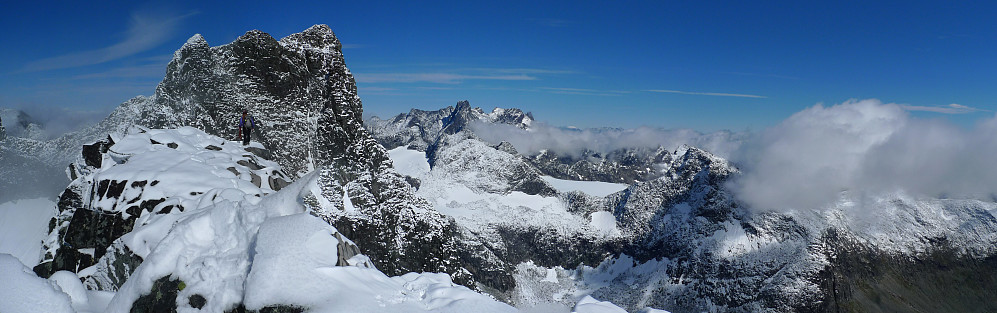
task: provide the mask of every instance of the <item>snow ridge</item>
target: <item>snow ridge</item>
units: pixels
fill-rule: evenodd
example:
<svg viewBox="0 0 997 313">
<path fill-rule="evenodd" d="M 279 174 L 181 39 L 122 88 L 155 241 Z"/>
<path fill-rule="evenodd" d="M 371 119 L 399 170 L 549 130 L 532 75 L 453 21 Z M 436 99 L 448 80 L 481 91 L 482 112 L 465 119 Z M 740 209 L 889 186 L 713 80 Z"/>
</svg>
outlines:
<svg viewBox="0 0 997 313">
<path fill-rule="evenodd" d="M 315 197 L 311 187 L 318 179 L 318 172 L 310 173 L 290 184 L 275 183 L 286 176 L 279 165 L 250 153 L 264 153 L 260 146 L 246 146 L 210 135 L 189 126 L 168 130 L 134 128 L 123 136 L 113 136 L 99 146 L 103 150 L 98 167 L 81 166 L 77 178 L 60 200 L 62 214 L 72 216 L 53 230 L 50 251 L 55 251 L 55 259 L 44 264 L 56 264 L 79 251 L 90 250 L 103 262 L 89 267 L 53 268 L 52 279 L 67 274 L 84 278 L 88 289 L 114 291 L 105 311 L 161 310 L 225 312 L 240 306 L 252 311 L 268 308 L 302 308 L 317 312 L 337 312 L 345 308 L 373 312 L 465 312 L 471 310 L 483 312 L 513 312 L 514 308 L 452 282 L 449 274 L 413 273 L 391 278 L 378 270 L 350 239 L 314 214 L 318 208 L 305 205 L 304 197 Z M 114 237 L 111 246 L 86 247 L 69 237 L 80 235 L 98 240 L 103 229 L 80 229 L 79 214 L 96 211 L 115 220 L 111 223 L 131 223 L 122 234 L 102 234 Z M 71 203 L 75 193 L 83 207 Z M 100 303 L 97 298 L 83 302 Z"/>
</svg>

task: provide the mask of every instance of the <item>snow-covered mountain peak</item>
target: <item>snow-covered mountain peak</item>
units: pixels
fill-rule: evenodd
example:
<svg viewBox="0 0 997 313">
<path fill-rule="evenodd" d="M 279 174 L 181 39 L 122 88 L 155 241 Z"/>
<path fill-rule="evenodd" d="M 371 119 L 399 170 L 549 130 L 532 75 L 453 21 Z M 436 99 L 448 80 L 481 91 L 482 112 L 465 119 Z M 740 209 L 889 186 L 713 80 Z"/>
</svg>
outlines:
<svg viewBox="0 0 997 313">
<path fill-rule="evenodd" d="M 300 33 L 292 34 L 281 39 L 280 42 L 284 44 L 296 44 L 301 46 L 305 46 L 313 48 L 328 48 L 336 50 L 341 50 L 341 46 L 340 42 L 330 27 L 325 24 L 316 24 Z"/>
<path fill-rule="evenodd" d="M 273 44 L 277 42 L 277 40 L 267 33 L 257 29 L 253 29 L 238 37 L 231 43 L 236 44 L 265 45 Z"/>
<path fill-rule="evenodd" d="M 192 36 L 177 50 L 174 53 L 170 63 L 180 62 L 186 57 L 197 54 L 198 53 L 193 51 L 206 51 L 210 46 L 202 35 L 198 33 Z"/>
<path fill-rule="evenodd" d="M 201 34 L 197 33 L 192 36 L 185 42 L 183 46 L 208 46 L 208 44 L 205 39 Z"/>
<path fill-rule="evenodd" d="M 524 112 L 517 108 L 503 109 L 505 108 L 494 108 L 492 112 L 487 115 L 490 122 L 495 123 L 508 124 L 516 126 L 522 129 L 529 129 L 534 120 L 532 113 Z"/>
</svg>

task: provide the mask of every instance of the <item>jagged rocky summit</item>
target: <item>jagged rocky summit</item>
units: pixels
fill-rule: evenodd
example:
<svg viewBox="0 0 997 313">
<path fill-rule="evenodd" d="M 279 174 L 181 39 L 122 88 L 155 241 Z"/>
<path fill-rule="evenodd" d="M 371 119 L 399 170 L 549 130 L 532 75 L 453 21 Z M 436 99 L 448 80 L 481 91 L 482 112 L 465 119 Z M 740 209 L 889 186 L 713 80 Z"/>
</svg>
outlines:
<svg viewBox="0 0 997 313">
<path fill-rule="evenodd" d="M 192 36 L 174 55 L 167 67 L 165 77 L 151 97 L 137 97 L 124 103 L 97 125 L 53 140 L 28 142 L 13 149 L 36 159 L 51 159 L 49 166 L 63 172 L 67 163 L 84 164 L 77 147 L 100 140 L 109 134 L 122 134 L 131 126 L 151 128 L 174 128 L 189 126 L 226 139 L 235 139 L 238 119 L 244 107 L 260 125 L 253 138 L 294 180 L 311 171 L 317 172 L 316 192 L 305 200 L 319 209 L 315 213 L 361 244 L 378 268 L 392 276 L 410 272 L 444 272 L 453 275 L 456 281 L 473 286 L 472 278 L 457 260 L 458 250 L 455 229 L 448 218 L 435 212 L 425 200 L 414 196 L 412 189 L 402 176 L 395 173 L 384 149 L 366 132 L 362 122 L 362 108 L 352 75 L 345 65 L 340 43 L 327 25 L 316 25 L 306 30 L 278 40 L 261 31 L 250 31 L 229 44 L 212 47 L 199 35 Z"/>
</svg>

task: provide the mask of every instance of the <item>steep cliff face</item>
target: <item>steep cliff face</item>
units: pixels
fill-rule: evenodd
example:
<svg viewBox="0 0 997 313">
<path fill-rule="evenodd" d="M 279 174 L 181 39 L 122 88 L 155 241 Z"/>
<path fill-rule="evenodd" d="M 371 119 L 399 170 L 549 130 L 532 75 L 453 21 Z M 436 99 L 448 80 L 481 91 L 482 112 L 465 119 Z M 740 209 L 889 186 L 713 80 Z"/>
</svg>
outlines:
<svg viewBox="0 0 997 313">
<path fill-rule="evenodd" d="M 23 158 L 63 174 L 68 163 L 85 164 L 78 147 L 113 134 L 123 134 L 129 127 L 170 128 L 189 126 L 226 139 L 235 139 L 242 108 L 246 109 L 258 124 L 253 138 L 293 179 L 311 171 L 318 172 L 316 191 L 306 200 L 320 208 L 316 213 L 345 233 L 363 234 L 356 239 L 380 269 L 391 275 L 415 271 L 448 272 L 460 283 L 471 284 L 471 279 L 457 261 L 456 242 L 452 221 L 432 210 L 426 201 L 413 195 L 412 189 L 402 176 L 395 173 L 384 149 L 366 132 L 362 122 L 362 105 L 352 75 L 346 66 L 339 41 L 327 25 L 316 25 L 300 33 L 290 35 L 278 41 L 262 31 L 250 31 L 229 44 L 212 47 L 199 35 L 192 36 L 174 55 L 167 67 L 165 77 L 151 97 L 137 97 L 122 104 L 97 125 L 48 141 L 26 140 L 4 144 L 4 151 L 17 151 L 16 156 L 3 158 Z"/>
</svg>

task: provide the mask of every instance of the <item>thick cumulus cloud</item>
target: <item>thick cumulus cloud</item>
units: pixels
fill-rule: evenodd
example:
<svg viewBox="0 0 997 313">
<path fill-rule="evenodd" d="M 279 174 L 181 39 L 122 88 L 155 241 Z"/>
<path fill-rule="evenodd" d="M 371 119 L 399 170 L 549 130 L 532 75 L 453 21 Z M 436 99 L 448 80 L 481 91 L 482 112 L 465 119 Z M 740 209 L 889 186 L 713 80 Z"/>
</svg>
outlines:
<svg viewBox="0 0 997 313">
<path fill-rule="evenodd" d="M 673 150 L 684 144 L 701 148 L 723 157 L 728 156 L 737 149 L 746 134 L 723 131 L 706 134 L 686 129 L 676 129 L 670 130 L 647 127 L 631 129 L 608 128 L 586 129 L 555 127 L 541 123 L 534 123 L 528 131 L 511 125 L 476 122 L 471 122 L 470 127 L 479 138 L 492 143 L 509 142 L 521 153 L 531 155 L 546 149 L 561 155 L 579 156 L 585 150 L 601 153 L 630 148 L 656 148 L 660 146 Z"/>
<path fill-rule="evenodd" d="M 732 157 L 744 173 L 730 185 L 741 199 L 756 209 L 769 210 L 821 208 L 839 199 L 844 191 L 857 196 L 882 194 L 899 191 L 929 197 L 948 197 L 992 199 L 997 192 L 997 167 L 993 162 L 997 147 L 997 118 L 987 119 L 971 130 L 961 129 L 944 121 L 916 119 L 910 116 L 900 105 L 883 103 L 875 99 L 858 101 L 854 100 L 828 107 L 817 105 L 795 114 L 786 120 L 748 140 Z"/>
</svg>

